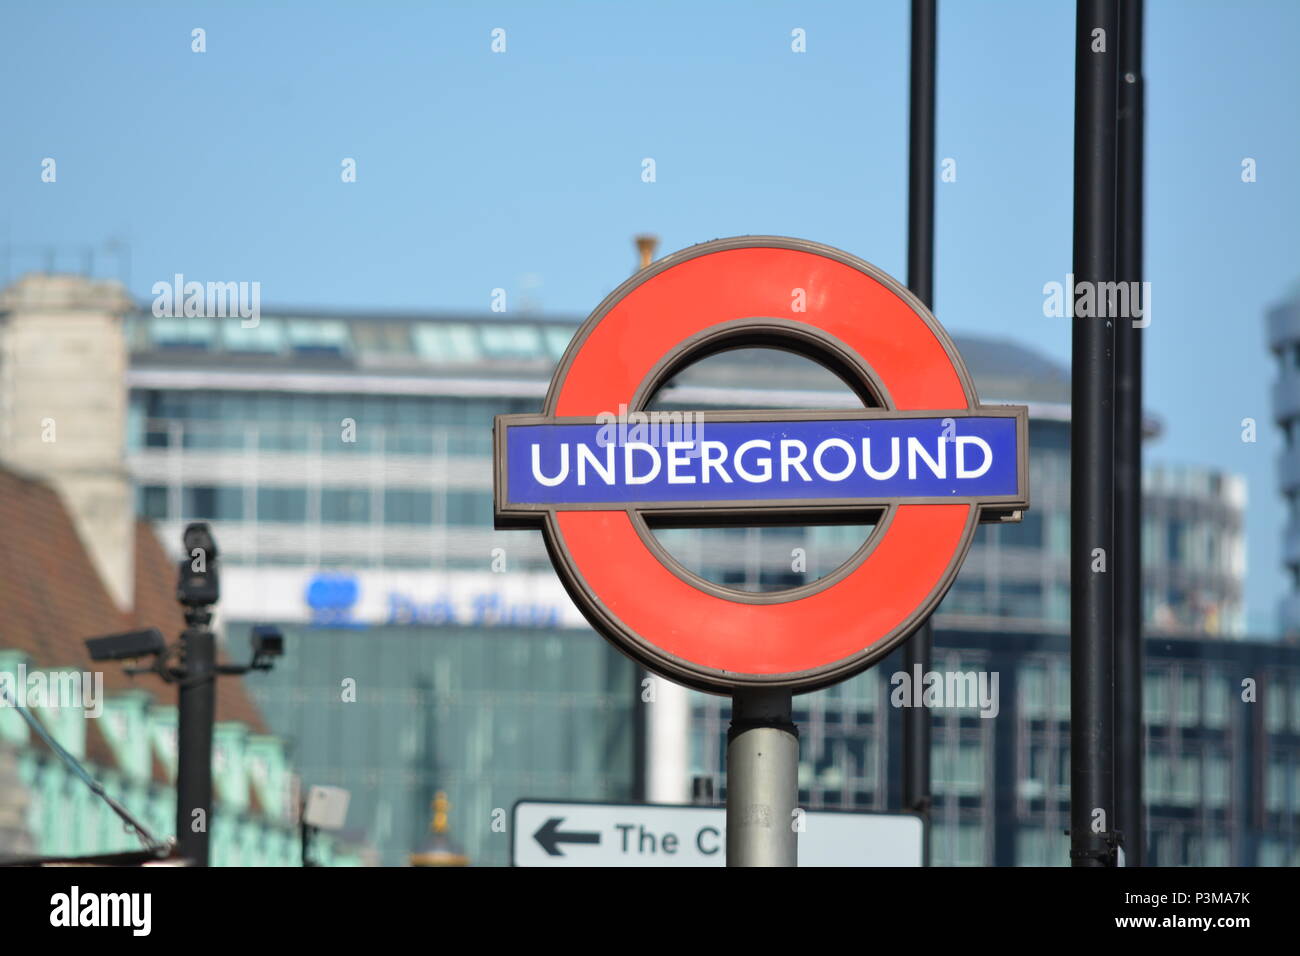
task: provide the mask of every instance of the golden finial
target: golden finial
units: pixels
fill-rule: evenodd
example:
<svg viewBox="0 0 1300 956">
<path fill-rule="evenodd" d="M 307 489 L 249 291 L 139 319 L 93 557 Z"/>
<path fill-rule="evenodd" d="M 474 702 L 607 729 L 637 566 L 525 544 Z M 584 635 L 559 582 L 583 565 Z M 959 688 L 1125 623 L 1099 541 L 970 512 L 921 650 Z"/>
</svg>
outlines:
<svg viewBox="0 0 1300 956">
<path fill-rule="evenodd" d="M 438 791 L 432 803 L 433 813 L 431 828 L 432 832 L 441 834 L 448 832 L 448 812 L 451 805 L 445 791 Z"/>
<path fill-rule="evenodd" d="M 454 843 L 449 835 L 448 817 L 451 804 L 445 791 L 436 791 L 435 796 L 431 803 L 432 817 L 429 828 L 432 834 L 425 845 L 410 855 L 409 859 L 412 866 L 469 866 L 469 860 L 462 850 Z"/>
</svg>

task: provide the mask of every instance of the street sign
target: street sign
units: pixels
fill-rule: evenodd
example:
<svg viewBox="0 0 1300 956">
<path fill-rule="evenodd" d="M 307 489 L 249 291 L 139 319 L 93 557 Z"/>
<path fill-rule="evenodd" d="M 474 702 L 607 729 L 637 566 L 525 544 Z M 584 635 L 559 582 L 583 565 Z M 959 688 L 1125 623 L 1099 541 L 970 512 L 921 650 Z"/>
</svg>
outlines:
<svg viewBox="0 0 1300 956">
<path fill-rule="evenodd" d="M 643 804 L 569 803 L 523 800 L 514 805 L 512 825 L 512 864 L 518 866 L 725 866 L 726 822 L 724 808 Z M 803 827 L 798 834 L 800 866 L 921 866 L 924 824 L 919 814 L 810 811 L 790 823 Z"/>
<path fill-rule="evenodd" d="M 631 278 L 607 298 L 579 329 L 555 373 L 541 415 L 498 415 L 494 432 L 496 527 L 541 527 L 560 578 L 584 615 L 607 639 L 657 673 L 688 686 L 726 695 L 751 690 L 803 692 L 844 680 L 885 656 L 926 620 L 954 580 L 981 520 L 1015 520 L 1028 504 L 1026 407 L 981 405 L 967 371 L 949 337 L 924 305 L 893 279 L 858 258 L 820 244 L 784 238 L 748 237 L 703 243 L 661 260 Z M 656 541 L 655 525 L 775 522 L 875 521 L 865 544 L 836 572 L 797 588 L 767 593 L 745 592 L 709 582 L 683 567 Z M 719 351 L 758 345 L 802 354 L 836 372 L 865 404 L 856 412 L 769 411 L 649 414 L 645 410 L 661 387 L 689 364 Z"/>
<path fill-rule="evenodd" d="M 343 788 L 320 785 L 314 785 L 310 788 L 303 814 L 303 822 L 309 826 L 321 829 L 338 830 L 344 826 L 351 793 Z"/>
</svg>

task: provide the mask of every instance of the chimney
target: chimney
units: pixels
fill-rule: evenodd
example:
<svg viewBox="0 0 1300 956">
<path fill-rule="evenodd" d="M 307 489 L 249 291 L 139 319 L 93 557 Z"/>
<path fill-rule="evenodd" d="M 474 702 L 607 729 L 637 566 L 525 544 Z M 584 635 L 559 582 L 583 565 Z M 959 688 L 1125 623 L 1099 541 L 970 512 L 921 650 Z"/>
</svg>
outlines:
<svg viewBox="0 0 1300 956">
<path fill-rule="evenodd" d="M 634 241 L 639 255 L 639 263 L 638 270 L 647 268 L 653 261 L 658 242 L 658 237 L 652 234 L 641 234 L 634 237 Z"/>
<path fill-rule="evenodd" d="M 134 305 L 121 283 L 69 275 L 27 274 L 0 293 L 0 464 L 46 481 L 58 491 L 101 578 L 119 608 L 131 609 L 134 590 L 134 500 L 124 457 L 127 403 L 125 379 L 128 357 L 122 318 Z"/>
</svg>

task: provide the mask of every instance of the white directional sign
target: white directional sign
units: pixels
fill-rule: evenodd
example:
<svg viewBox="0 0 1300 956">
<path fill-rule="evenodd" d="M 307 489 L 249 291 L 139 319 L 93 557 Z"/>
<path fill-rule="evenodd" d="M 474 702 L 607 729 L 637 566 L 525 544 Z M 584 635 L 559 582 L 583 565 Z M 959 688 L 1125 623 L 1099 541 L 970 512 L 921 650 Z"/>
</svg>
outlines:
<svg viewBox="0 0 1300 956">
<path fill-rule="evenodd" d="M 725 808 L 672 805 L 568 803 L 521 800 L 513 806 L 512 863 L 517 866 L 725 866 L 726 849 Z M 856 812 L 807 811 L 799 818 L 774 824 L 798 827 L 798 866 L 921 866 L 924 824 L 918 815 Z"/>
</svg>

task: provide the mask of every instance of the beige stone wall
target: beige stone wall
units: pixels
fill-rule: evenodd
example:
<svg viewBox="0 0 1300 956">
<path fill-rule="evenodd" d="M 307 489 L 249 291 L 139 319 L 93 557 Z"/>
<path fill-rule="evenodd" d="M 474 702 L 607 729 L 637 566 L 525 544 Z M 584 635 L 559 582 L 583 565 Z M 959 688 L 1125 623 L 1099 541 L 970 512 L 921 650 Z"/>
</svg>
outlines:
<svg viewBox="0 0 1300 956">
<path fill-rule="evenodd" d="M 131 606 L 133 589 L 134 503 L 124 457 L 127 405 L 126 372 L 128 357 L 121 317 L 132 305 L 120 283 L 70 276 L 33 274 L 25 276 L 0 293 L 0 464 L 49 481 L 63 496 L 82 538 L 114 600 L 124 609 Z"/>
</svg>

